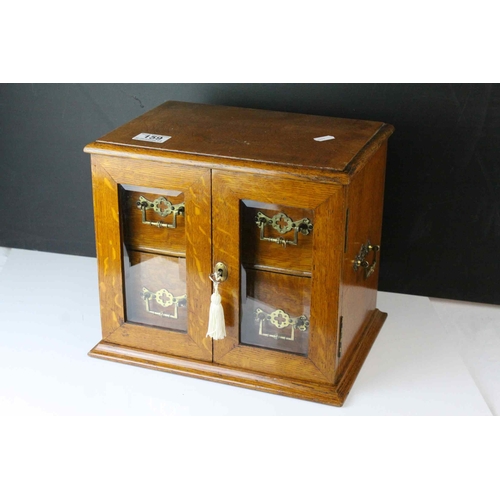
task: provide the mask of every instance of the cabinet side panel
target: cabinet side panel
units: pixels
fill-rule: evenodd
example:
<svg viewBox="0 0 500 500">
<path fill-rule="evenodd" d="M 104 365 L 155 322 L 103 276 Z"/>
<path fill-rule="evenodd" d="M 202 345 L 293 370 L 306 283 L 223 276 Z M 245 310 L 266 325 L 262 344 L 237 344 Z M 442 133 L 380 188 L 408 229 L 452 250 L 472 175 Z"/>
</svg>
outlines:
<svg viewBox="0 0 500 500">
<path fill-rule="evenodd" d="M 363 169 L 356 173 L 351 183 L 348 187 L 348 206 L 349 214 L 343 266 L 342 291 L 342 307 L 340 313 L 343 317 L 343 323 L 341 345 L 337 355 L 341 352 L 337 377 L 341 374 L 356 343 L 360 340 L 376 309 L 376 299 L 379 271 L 379 254 L 369 250 L 365 258 L 371 265 L 377 259 L 374 272 L 367 278 L 364 267 L 354 270 L 353 265 L 356 258 L 360 253 L 362 246 L 368 243 L 372 245 L 380 245 L 381 235 L 387 142 L 385 142 L 375 153 Z"/>
</svg>

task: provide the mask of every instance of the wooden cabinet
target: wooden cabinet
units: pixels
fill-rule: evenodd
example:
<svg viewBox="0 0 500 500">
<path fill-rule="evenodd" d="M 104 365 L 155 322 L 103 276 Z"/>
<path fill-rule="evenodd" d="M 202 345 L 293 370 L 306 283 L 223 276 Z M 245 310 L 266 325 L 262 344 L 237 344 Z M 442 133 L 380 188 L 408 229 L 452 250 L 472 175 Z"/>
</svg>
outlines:
<svg viewBox="0 0 500 500">
<path fill-rule="evenodd" d="M 333 405 L 342 405 L 387 315 L 376 309 L 376 301 L 387 141 L 394 128 L 383 123 L 168 101 L 84 148 L 91 156 L 103 339 L 90 351 L 92 356 Z M 211 275 L 219 262 L 227 271 L 227 278 L 218 285 L 224 311 L 226 336 L 219 341 L 206 336 L 212 289 Z"/>
</svg>

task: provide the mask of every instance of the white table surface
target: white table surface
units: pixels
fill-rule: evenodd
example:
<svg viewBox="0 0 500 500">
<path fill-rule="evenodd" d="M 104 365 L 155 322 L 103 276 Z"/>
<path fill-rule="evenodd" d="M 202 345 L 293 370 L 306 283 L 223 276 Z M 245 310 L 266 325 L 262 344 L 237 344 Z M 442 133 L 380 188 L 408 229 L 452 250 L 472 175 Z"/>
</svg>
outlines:
<svg viewBox="0 0 500 500">
<path fill-rule="evenodd" d="M 428 298 L 379 292 L 378 307 L 389 315 L 353 387 L 344 407 L 338 408 L 121 364 L 92 358 L 86 354 L 100 339 L 100 330 L 96 259 L 13 249 L 4 258 L 4 265 L 0 272 L 0 415 L 100 415 L 327 415 L 331 416 L 376 415 L 492 415 L 490 410 L 458 351 L 457 346 L 443 330 L 442 324 Z"/>
</svg>

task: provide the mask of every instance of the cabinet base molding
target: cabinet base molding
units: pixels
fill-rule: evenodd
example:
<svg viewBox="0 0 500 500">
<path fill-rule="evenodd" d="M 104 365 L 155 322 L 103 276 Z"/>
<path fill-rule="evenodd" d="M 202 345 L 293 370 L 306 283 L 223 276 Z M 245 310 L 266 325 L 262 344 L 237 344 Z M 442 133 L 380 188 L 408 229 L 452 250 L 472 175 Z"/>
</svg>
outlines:
<svg viewBox="0 0 500 500">
<path fill-rule="evenodd" d="M 212 363 L 171 356 L 110 343 L 103 340 L 96 345 L 88 354 L 93 357 L 157 370 L 236 386 L 311 401 L 318 403 L 336 406 L 342 406 L 349 393 L 356 378 L 388 314 L 375 309 L 372 316 L 355 347 L 349 354 L 350 359 L 345 366 L 343 374 L 335 384 L 319 384 L 293 379 L 277 377 L 255 372 L 232 368 Z"/>
</svg>

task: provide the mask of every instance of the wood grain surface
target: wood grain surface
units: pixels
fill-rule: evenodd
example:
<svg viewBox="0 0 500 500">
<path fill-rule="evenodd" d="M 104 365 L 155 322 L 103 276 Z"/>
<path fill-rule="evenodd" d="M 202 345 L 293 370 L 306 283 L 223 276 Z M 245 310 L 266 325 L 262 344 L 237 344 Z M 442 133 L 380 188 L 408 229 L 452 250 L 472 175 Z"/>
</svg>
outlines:
<svg viewBox="0 0 500 500">
<path fill-rule="evenodd" d="M 171 152 L 186 153 L 222 158 L 228 158 L 284 164 L 290 167 L 313 167 L 341 172 L 366 143 L 372 139 L 384 124 L 376 122 L 270 111 L 233 107 L 170 101 L 159 106 L 104 136 L 99 141 L 104 143 L 117 144 Z M 153 143 L 134 139 L 139 133 L 153 133 L 171 137 L 165 143 Z M 332 140 L 318 141 L 314 138 L 333 136 Z"/>
<path fill-rule="evenodd" d="M 122 271 L 122 251 L 118 199 L 118 185 L 109 173 L 104 169 L 98 156 L 91 156 L 93 195 L 96 240 L 96 246 L 98 270 L 102 335 L 104 339 L 122 325 L 125 317 Z"/>
<path fill-rule="evenodd" d="M 355 258 L 359 253 L 362 246 L 369 241 L 373 245 L 380 245 L 382 220 L 384 187 L 384 177 L 387 146 L 385 143 L 377 150 L 369 163 L 355 175 L 351 184 L 347 187 L 348 191 L 349 222 L 348 223 L 347 240 L 343 257 L 343 275 L 341 288 L 342 302 L 341 308 L 343 317 L 342 356 L 340 360 L 340 374 L 344 364 L 349 362 L 351 346 L 357 343 L 356 337 L 361 333 L 376 307 L 376 301 L 380 261 L 380 254 L 384 249 L 380 249 L 376 256 L 378 262 L 374 273 L 366 279 L 364 268 L 354 271 L 353 266 Z M 375 256 L 372 251 L 365 257 L 371 264 Z"/>
</svg>

